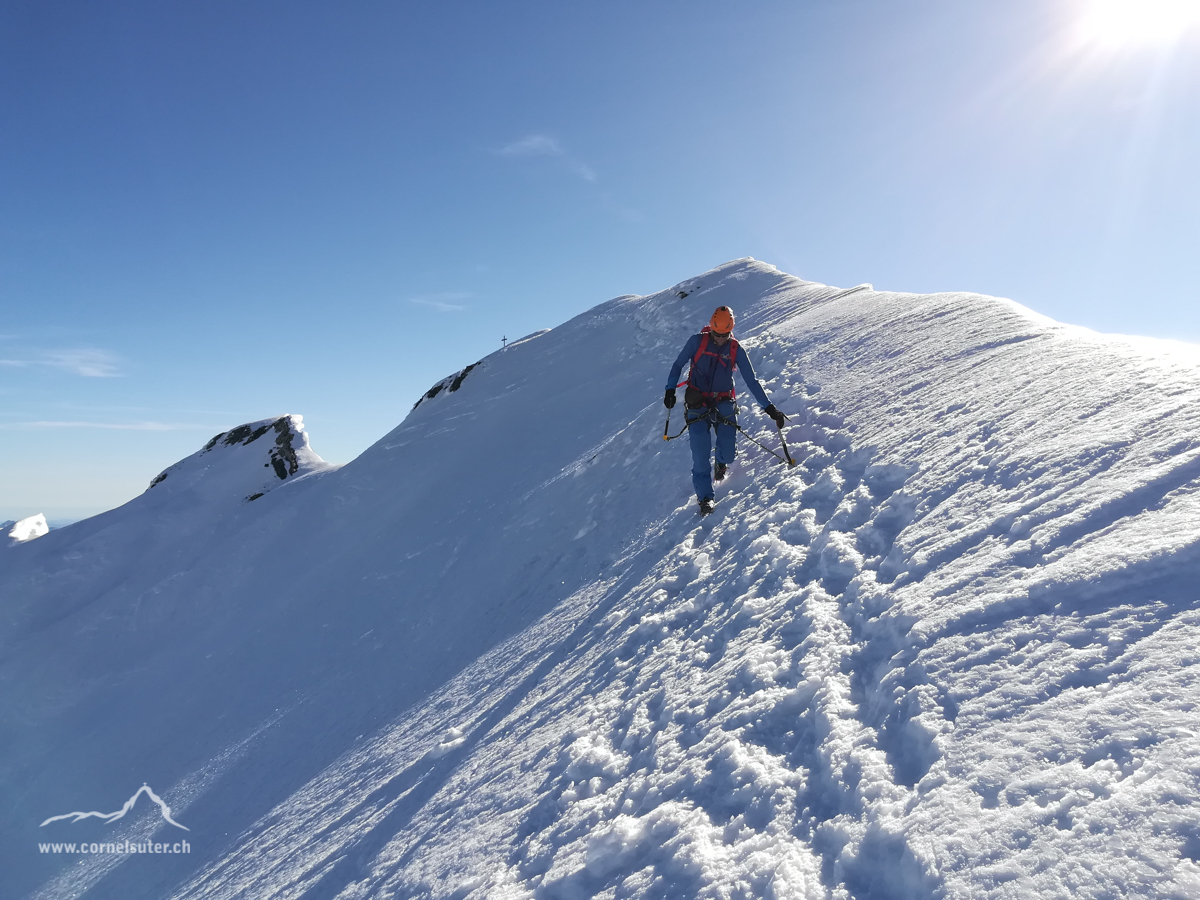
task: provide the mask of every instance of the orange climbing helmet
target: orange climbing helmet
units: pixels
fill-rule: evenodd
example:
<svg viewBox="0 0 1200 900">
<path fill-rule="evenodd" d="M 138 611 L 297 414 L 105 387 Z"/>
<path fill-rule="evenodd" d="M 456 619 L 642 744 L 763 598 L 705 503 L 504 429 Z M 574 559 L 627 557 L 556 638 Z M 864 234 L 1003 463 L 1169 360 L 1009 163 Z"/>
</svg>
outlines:
<svg viewBox="0 0 1200 900">
<path fill-rule="evenodd" d="M 734 315 L 732 310 L 727 306 L 720 306 L 714 312 L 709 323 L 711 330 L 720 334 L 728 334 L 732 332 L 734 325 Z"/>
</svg>

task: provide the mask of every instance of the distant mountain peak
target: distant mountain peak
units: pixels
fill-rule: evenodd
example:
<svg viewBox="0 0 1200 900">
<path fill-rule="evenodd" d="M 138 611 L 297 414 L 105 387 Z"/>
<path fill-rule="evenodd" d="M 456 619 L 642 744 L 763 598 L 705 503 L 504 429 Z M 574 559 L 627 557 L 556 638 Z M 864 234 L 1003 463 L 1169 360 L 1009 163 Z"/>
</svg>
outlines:
<svg viewBox="0 0 1200 900">
<path fill-rule="evenodd" d="M 202 452 L 210 452 L 219 442 L 226 446 L 248 446 L 270 431 L 275 431 L 274 446 L 269 450 L 270 463 L 279 479 L 283 480 L 299 471 L 300 463 L 297 454 L 297 446 L 307 448 L 308 442 L 303 428 L 302 417 L 297 415 L 287 415 L 273 420 L 240 425 L 228 432 L 220 433 L 210 440 Z"/>
<path fill-rule="evenodd" d="M 42 536 L 49 532 L 49 527 L 43 513 L 39 513 L 19 520 L 10 520 L 0 524 L 0 533 L 15 543 L 26 542 Z"/>
<path fill-rule="evenodd" d="M 247 500 L 254 500 L 290 479 L 328 469 L 330 465 L 311 449 L 302 416 L 293 414 L 269 418 L 239 425 L 210 439 L 201 450 L 167 468 L 152 480 L 147 490 L 163 485 L 171 493 L 178 487 L 197 490 L 201 482 L 223 485 L 218 489 L 223 495 L 225 482 L 237 484 L 235 490 Z"/>
</svg>

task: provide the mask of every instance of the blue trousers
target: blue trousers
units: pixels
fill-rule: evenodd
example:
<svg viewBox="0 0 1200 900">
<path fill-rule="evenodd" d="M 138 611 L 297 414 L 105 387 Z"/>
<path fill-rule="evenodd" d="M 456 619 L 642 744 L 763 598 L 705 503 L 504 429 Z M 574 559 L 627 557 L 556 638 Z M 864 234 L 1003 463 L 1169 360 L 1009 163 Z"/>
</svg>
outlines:
<svg viewBox="0 0 1200 900">
<path fill-rule="evenodd" d="M 714 498 L 711 463 L 712 445 L 712 431 L 716 430 L 716 462 L 728 465 L 734 460 L 736 449 L 735 444 L 736 430 L 733 424 L 723 424 L 717 421 L 717 414 L 732 423 L 736 423 L 735 401 L 725 400 L 717 404 L 715 414 L 706 418 L 707 408 L 688 409 L 685 415 L 689 425 L 689 438 L 693 459 L 692 476 L 694 488 L 699 499 Z"/>
</svg>

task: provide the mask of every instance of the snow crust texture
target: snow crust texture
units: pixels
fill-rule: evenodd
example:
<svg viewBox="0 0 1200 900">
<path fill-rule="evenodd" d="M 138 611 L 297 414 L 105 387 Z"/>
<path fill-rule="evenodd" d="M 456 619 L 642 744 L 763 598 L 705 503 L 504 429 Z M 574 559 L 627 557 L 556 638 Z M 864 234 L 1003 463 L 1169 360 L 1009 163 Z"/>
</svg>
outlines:
<svg viewBox="0 0 1200 900">
<path fill-rule="evenodd" d="M 7 877 L 28 896 L 227 898 L 840 898 L 1192 897 L 1200 895 L 1197 576 L 1200 572 L 1200 358 L 1191 347 L 1100 335 L 1050 322 L 1008 301 L 967 294 L 907 295 L 806 283 L 753 260 L 736 261 L 648 297 L 623 296 L 437 382 L 399 427 L 352 463 L 245 503 L 249 472 L 232 461 L 266 420 L 219 438 L 111 519 L 109 538 L 85 521 L 8 552 L 0 572 L 6 612 L 0 687 L 13 754 L 3 767 L 5 798 L 22 817 L 129 793 L 113 771 L 154 778 L 197 847 L 189 859 L 26 859 Z M 708 518 L 696 517 L 686 441 L 663 442 L 662 381 L 681 344 L 722 303 L 736 309 L 739 336 L 771 398 L 787 416 L 795 469 L 745 444 Z M 185 490 L 160 502 L 191 523 L 185 555 L 177 534 L 162 536 L 152 560 L 128 547 L 148 500 L 170 484 L 214 484 L 238 502 L 201 515 Z M 742 408 L 741 423 L 768 447 L 778 440 L 759 411 Z M 86 751 L 66 744 L 89 729 Z M 35 839 L 16 825 L 11 844 Z"/>
</svg>

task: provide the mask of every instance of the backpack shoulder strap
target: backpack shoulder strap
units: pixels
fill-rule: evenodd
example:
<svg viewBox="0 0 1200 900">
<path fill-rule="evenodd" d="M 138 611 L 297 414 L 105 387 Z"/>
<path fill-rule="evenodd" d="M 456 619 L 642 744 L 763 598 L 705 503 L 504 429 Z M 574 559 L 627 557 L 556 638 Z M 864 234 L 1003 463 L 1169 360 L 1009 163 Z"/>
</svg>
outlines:
<svg viewBox="0 0 1200 900">
<path fill-rule="evenodd" d="M 708 329 L 707 325 L 701 333 L 701 338 L 698 349 L 693 358 L 689 370 L 687 378 L 681 385 L 685 384 L 692 388 L 699 361 L 706 350 L 709 340 Z"/>
<path fill-rule="evenodd" d="M 736 387 L 733 383 L 732 379 L 733 373 L 736 368 L 739 346 L 738 342 L 731 336 L 729 341 L 730 345 L 730 367 L 731 389 L 731 397 L 736 397 Z"/>
</svg>

